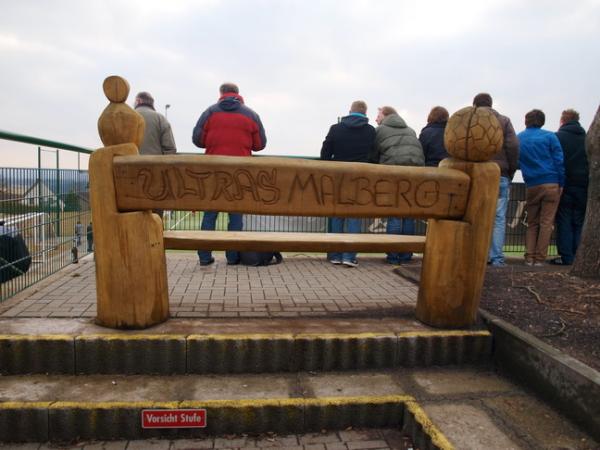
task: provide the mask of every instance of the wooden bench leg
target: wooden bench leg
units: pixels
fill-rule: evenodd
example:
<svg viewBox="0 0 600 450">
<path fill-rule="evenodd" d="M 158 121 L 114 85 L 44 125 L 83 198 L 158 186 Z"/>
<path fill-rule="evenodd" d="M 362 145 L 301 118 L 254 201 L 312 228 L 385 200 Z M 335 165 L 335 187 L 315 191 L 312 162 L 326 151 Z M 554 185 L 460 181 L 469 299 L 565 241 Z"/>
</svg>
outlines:
<svg viewBox="0 0 600 450">
<path fill-rule="evenodd" d="M 113 328 L 145 328 L 165 321 L 169 315 L 168 290 L 166 272 L 166 260 L 164 251 L 162 222 L 158 216 L 149 212 L 137 212 L 124 214 L 116 214 L 113 222 L 114 232 L 106 235 L 106 239 L 96 240 L 97 324 Z"/>
<path fill-rule="evenodd" d="M 95 247 L 96 280 L 97 286 L 97 324 L 113 328 L 144 328 L 165 321 L 169 315 L 168 292 L 162 222 L 158 216 L 149 211 L 126 213 L 119 213 L 116 208 L 112 167 L 112 158 L 116 155 L 138 154 L 134 144 L 124 144 L 97 150 L 90 159 L 90 186 Z"/>
<path fill-rule="evenodd" d="M 421 321 L 429 325 L 437 327 L 463 327 L 472 323 L 477 309 L 478 302 L 468 296 L 470 271 L 469 271 L 470 249 L 472 236 L 471 227 L 468 223 L 458 221 L 438 220 L 430 219 L 428 223 L 427 236 L 419 291 L 416 312 L 416 317 Z"/>
</svg>

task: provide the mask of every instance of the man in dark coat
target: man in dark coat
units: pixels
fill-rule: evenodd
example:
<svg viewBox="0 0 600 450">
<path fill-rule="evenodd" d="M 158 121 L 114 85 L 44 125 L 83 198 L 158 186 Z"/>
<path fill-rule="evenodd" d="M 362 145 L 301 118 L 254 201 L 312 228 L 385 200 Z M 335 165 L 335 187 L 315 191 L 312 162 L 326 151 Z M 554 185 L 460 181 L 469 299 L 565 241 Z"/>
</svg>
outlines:
<svg viewBox="0 0 600 450">
<path fill-rule="evenodd" d="M 321 160 L 353 162 L 367 162 L 375 141 L 375 128 L 368 123 L 367 112 L 367 104 L 363 101 L 354 101 L 351 106 L 349 115 L 342 118 L 339 123 L 332 125 L 323 143 L 321 151 Z M 331 223 L 331 233 L 343 233 L 345 223 L 348 233 L 360 233 L 360 220 L 356 218 L 339 218 L 335 217 L 330 219 Z M 328 253 L 328 260 L 334 264 L 343 264 L 349 267 L 355 267 L 359 264 L 356 259 L 356 252 L 337 253 Z"/>
<path fill-rule="evenodd" d="M 419 140 L 422 145 L 425 158 L 425 166 L 432 167 L 437 167 L 441 160 L 449 156 L 444 144 L 444 134 L 446 125 L 449 118 L 449 113 L 443 106 L 435 106 L 430 112 L 427 119 L 427 125 L 420 131 Z"/>
<path fill-rule="evenodd" d="M 560 128 L 556 134 L 560 142 L 563 151 L 565 171 L 565 182 L 556 216 L 556 240 L 559 257 L 549 261 L 554 264 L 565 265 L 572 265 L 580 241 L 586 209 L 589 178 L 589 167 L 585 147 L 586 132 L 579 123 L 579 113 L 572 109 L 567 109 L 561 113 Z"/>
</svg>

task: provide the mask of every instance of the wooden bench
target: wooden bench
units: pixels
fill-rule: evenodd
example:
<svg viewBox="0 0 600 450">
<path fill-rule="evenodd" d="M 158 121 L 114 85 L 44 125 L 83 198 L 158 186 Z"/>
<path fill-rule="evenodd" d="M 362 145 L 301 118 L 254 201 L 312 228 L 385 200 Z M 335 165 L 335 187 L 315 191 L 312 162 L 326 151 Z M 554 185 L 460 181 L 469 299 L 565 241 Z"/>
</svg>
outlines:
<svg viewBox="0 0 600 450">
<path fill-rule="evenodd" d="M 97 290 L 97 323 L 114 328 L 142 328 L 167 320 L 169 313 L 165 249 L 184 249 L 298 251 L 419 252 L 424 254 L 416 315 L 420 320 L 433 326 L 458 327 L 470 325 L 475 320 L 486 264 L 499 181 L 498 165 L 488 162 L 471 162 L 455 159 L 444 160 L 442 168 L 422 168 L 320 161 L 273 157 L 228 157 L 199 155 L 139 156 L 137 148 L 139 129 L 133 130 L 132 121 L 121 121 L 115 126 L 115 103 L 118 113 L 124 113 L 124 103 L 111 100 L 112 111 L 101 116 L 99 130 L 106 147 L 93 152 L 89 164 L 91 200 L 94 229 Z M 395 235 L 203 231 L 163 231 L 162 221 L 151 209 L 231 212 L 276 215 L 343 217 L 406 217 L 428 219 L 427 237 Z"/>
</svg>

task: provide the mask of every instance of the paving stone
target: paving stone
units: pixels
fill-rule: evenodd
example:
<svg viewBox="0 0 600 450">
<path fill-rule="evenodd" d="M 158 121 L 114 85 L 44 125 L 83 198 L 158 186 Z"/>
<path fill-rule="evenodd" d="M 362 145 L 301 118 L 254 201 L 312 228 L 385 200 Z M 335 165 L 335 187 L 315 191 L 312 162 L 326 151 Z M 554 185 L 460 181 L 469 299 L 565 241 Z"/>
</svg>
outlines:
<svg viewBox="0 0 600 450">
<path fill-rule="evenodd" d="M 502 378 L 493 372 L 487 370 L 477 371 L 466 371 L 459 368 L 436 368 L 432 369 L 415 370 L 411 372 L 411 377 L 417 385 L 424 389 L 429 395 L 436 396 L 473 393 L 484 393 L 482 392 L 495 393 L 519 392 L 518 388 L 507 380 Z"/>
<path fill-rule="evenodd" d="M 498 415 L 503 421 L 510 422 L 513 428 L 525 433 L 535 440 L 534 446 L 538 448 L 554 448 L 559 449 L 600 448 L 600 442 L 594 442 L 572 424 L 556 413 L 553 409 L 536 399 L 529 396 L 519 396 L 517 397 L 504 397 L 492 398 L 483 400 L 484 404 L 489 405 L 494 414 Z"/>
<path fill-rule="evenodd" d="M 382 439 L 382 435 L 380 431 L 375 429 L 368 429 L 366 430 L 347 430 L 339 432 L 340 439 L 345 442 L 363 441 L 380 440 Z"/>
<path fill-rule="evenodd" d="M 329 443 L 325 444 L 326 448 L 326 450 L 348 450 L 347 444 L 343 442 L 339 442 L 335 443 Z"/>
<path fill-rule="evenodd" d="M 171 441 L 167 440 L 155 440 L 152 439 L 148 440 L 135 440 L 129 441 L 127 446 L 127 450 L 169 450 L 171 446 Z"/>
<path fill-rule="evenodd" d="M 300 443 L 303 444 L 330 443 L 337 443 L 342 442 L 337 432 L 329 432 L 327 433 L 315 433 L 302 435 L 300 438 Z"/>
<path fill-rule="evenodd" d="M 0 442 L 0 449 L 13 450 L 39 450 L 41 444 L 39 443 L 12 443 Z"/>
<path fill-rule="evenodd" d="M 37 444 L 39 445 L 38 450 L 58 450 L 56 449 L 65 450 L 82 450 L 84 446 L 80 445 L 75 445 L 77 444 L 71 445 L 66 444 L 62 445 L 59 445 L 51 443 L 43 443 L 41 444 Z M 11 449 L 12 450 L 12 446 Z"/>
<path fill-rule="evenodd" d="M 325 450 L 325 444 L 307 444 L 309 445 L 304 445 L 304 450 Z"/>
<path fill-rule="evenodd" d="M 398 386 L 391 374 L 380 374 L 376 373 L 360 374 L 345 373 L 341 374 L 331 373 L 319 373 L 318 375 L 306 377 L 306 382 L 309 387 L 316 397 L 354 396 L 369 395 L 374 396 L 397 395 L 401 395 L 405 393 L 402 387 Z M 350 440 L 347 436 L 341 435 L 342 440 Z"/>
<path fill-rule="evenodd" d="M 387 442 L 380 440 L 373 441 L 363 441 L 347 442 L 347 446 L 349 450 L 374 449 L 381 449 L 388 448 Z"/>
<path fill-rule="evenodd" d="M 445 404 L 421 404 L 425 412 L 456 449 L 476 449 L 497 450 L 516 449 L 523 448 L 523 444 L 498 427 L 488 413 L 483 407 L 476 407 L 470 404 L 453 402 Z M 469 434 L 464 430 L 472 430 Z"/>
<path fill-rule="evenodd" d="M 83 450 L 125 450 L 129 441 L 107 441 L 91 443 L 84 445 Z"/>
<path fill-rule="evenodd" d="M 214 447 L 216 448 L 227 447 L 243 447 L 247 445 L 248 438 L 237 438 L 229 439 L 219 438 L 215 438 L 214 441 Z"/>
</svg>

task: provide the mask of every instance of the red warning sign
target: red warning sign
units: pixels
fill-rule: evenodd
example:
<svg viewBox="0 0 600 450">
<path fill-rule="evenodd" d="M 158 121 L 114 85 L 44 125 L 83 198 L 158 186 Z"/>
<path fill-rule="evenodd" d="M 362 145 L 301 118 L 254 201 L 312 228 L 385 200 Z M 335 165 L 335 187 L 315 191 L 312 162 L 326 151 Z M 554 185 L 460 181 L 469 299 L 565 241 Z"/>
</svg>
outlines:
<svg viewBox="0 0 600 450">
<path fill-rule="evenodd" d="M 168 410 L 162 409 L 142 410 L 142 428 L 202 428 L 206 427 L 206 409 L 172 409 Z"/>
</svg>

